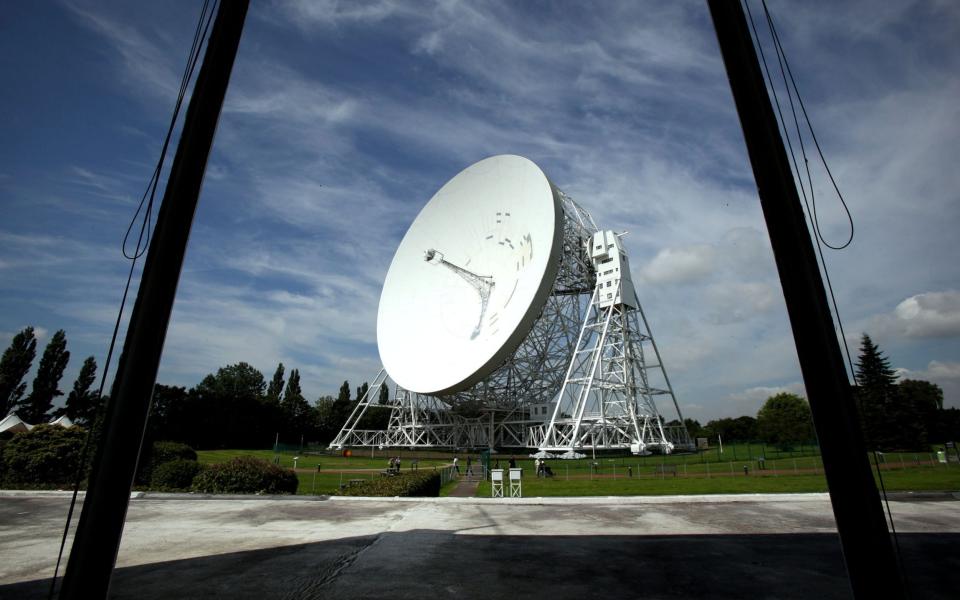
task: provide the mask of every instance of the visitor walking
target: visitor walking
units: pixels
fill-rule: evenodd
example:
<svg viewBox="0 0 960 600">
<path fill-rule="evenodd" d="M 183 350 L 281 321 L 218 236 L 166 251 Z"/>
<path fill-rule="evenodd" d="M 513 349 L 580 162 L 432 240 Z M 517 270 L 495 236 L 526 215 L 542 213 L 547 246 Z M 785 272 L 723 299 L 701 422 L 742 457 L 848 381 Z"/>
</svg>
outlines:
<svg viewBox="0 0 960 600">
<path fill-rule="evenodd" d="M 460 472 L 458 462 L 458 457 L 454 457 L 453 460 L 453 469 L 459 476 Z"/>
<path fill-rule="evenodd" d="M 468 456 L 466 465 L 467 465 L 466 471 L 466 475 L 472 477 L 473 473 L 472 468 L 472 456 Z"/>
</svg>

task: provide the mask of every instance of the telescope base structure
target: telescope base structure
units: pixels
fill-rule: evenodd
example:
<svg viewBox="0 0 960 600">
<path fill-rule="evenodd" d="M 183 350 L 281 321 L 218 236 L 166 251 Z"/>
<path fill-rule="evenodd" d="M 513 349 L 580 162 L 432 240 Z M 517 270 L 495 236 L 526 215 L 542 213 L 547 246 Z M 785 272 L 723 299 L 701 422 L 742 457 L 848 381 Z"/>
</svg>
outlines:
<svg viewBox="0 0 960 600">
<path fill-rule="evenodd" d="M 653 399 L 658 396 L 669 396 L 680 417 L 680 411 L 654 341 L 641 308 L 621 302 L 604 303 L 603 296 L 621 298 L 616 286 L 612 292 L 598 284 L 591 299 L 578 341 L 550 421 L 543 429 L 531 432 L 531 438 L 538 440 L 537 446 L 541 451 L 571 455 L 585 449 L 628 449 L 638 455 L 654 450 L 669 454 L 675 449 L 693 449 L 693 444 L 681 418 L 676 426 L 666 427 Z"/>
<path fill-rule="evenodd" d="M 418 394 L 398 387 L 392 401 L 383 405 L 371 402 L 370 398 L 377 398 L 380 386 L 387 384 L 377 380 L 358 404 L 339 433 L 329 445 L 332 450 L 353 447 L 432 449 L 482 448 L 487 449 L 533 447 L 533 443 L 528 437 L 532 426 L 543 423 L 525 419 L 517 410 L 502 410 L 486 409 L 480 416 L 468 417 L 458 414 L 447 404 L 437 397 Z M 356 427 L 368 410 L 390 410 L 389 424 L 385 430 L 360 429 Z"/>
<path fill-rule="evenodd" d="M 538 318 L 516 350 L 492 373 L 468 389 L 445 396 L 427 396 L 397 387 L 389 403 L 379 404 L 380 388 L 387 384 L 387 372 L 382 369 L 329 447 L 339 449 L 350 446 L 412 448 L 529 448 L 575 456 L 578 450 L 628 450 L 640 454 L 655 450 L 694 449 L 632 283 L 627 255 L 618 233 L 598 230 L 590 214 L 558 189 L 563 211 L 563 247 L 554 284 Z M 391 410 L 386 430 L 361 429 L 358 425 L 367 410 Z M 654 396 L 670 396 L 678 418 L 668 426 L 657 411 Z"/>
</svg>

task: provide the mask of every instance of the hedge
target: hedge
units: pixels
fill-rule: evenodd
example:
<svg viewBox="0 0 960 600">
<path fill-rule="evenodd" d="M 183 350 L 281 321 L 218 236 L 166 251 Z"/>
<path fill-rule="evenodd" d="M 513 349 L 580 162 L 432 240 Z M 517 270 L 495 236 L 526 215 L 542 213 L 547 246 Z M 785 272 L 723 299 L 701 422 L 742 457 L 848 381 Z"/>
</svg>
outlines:
<svg viewBox="0 0 960 600">
<path fill-rule="evenodd" d="M 425 471 L 415 471 L 366 481 L 341 489 L 337 495 L 350 496 L 393 497 L 399 496 L 410 497 L 438 497 L 441 485 L 441 480 L 439 472 Z"/>
<path fill-rule="evenodd" d="M 73 485 L 80 456 L 86 436 L 86 431 L 79 427 L 64 428 L 58 425 L 40 424 L 28 431 L 16 434 L 3 445 L 0 460 L 4 486 L 37 488 L 68 487 Z"/>
<path fill-rule="evenodd" d="M 153 471 L 149 487 L 154 490 L 172 492 L 189 491 L 195 478 L 202 471 L 202 466 L 194 460 L 177 459 L 172 461 L 165 462 L 157 466 Z"/>
<path fill-rule="evenodd" d="M 154 471 L 161 465 L 177 460 L 196 461 L 197 455 L 194 449 L 184 443 L 168 441 L 156 441 L 143 452 L 138 465 L 136 481 L 139 485 L 152 484 Z"/>
<path fill-rule="evenodd" d="M 209 493 L 295 494 L 299 481 L 293 469 L 285 469 L 264 460 L 248 456 L 239 456 L 227 462 L 210 465 L 199 473 L 193 480 L 192 490 L 196 492 Z"/>
</svg>

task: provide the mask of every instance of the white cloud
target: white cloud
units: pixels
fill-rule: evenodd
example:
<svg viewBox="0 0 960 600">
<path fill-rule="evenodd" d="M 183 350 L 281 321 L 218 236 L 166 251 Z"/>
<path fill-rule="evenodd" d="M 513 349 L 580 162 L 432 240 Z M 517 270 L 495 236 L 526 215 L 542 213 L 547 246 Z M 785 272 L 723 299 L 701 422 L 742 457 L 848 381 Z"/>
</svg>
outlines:
<svg viewBox="0 0 960 600">
<path fill-rule="evenodd" d="M 285 0 L 273 5 L 274 10 L 278 9 L 286 13 L 291 23 L 303 28 L 318 27 L 335 27 L 355 23 L 372 24 L 378 23 L 395 15 L 402 11 L 402 4 L 386 0 Z"/>
<path fill-rule="evenodd" d="M 147 27 L 138 27 L 122 21 L 105 11 L 99 11 L 70 2 L 64 3 L 84 25 L 110 40 L 113 52 L 105 53 L 109 60 L 119 59 L 123 66 L 122 72 L 126 77 L 132 91 L 145 86 L 150 94 L 168 98 L 175 98 L 178 90 L 181 77 L 174 72 L 171 49 L 180 47 L 178 43 L 163 39 L 151 40 L 147 33 Z M 184 56 L 186 52 L 179 52 L 176 56 Z M 185 39 L 188 32 L 182 32 Z"/>
<path fill-rule="evenodd" d="M 887 338 L 908 338 L 915 339 L 938 338 L 947 338 L 960 336 L 960 291 L 948 290 L 937 292 L 929 292 L 913 295 L 900 302 L 891 313 L 875 316 L 870 320 L 869 331 L 875 331 L 878 337 Z"/>
<path fill-rule="evenodd" d="M 894 310 L 894 315 L 898 322 L 903 324 L 905 334 L 909 337 L 940 337 L 960 335 L 960 292 L 951 290 L 943 292 L 932 292 L 915 295 L 901 302 Z"/>
<path fill-rule="evenodd" d="M 751 282 L 734 282 L 721 283 L 712 285 L 706 289 L 705 298 L 709 307 L 709 318 L 714 322 L 720 324 L 737 322 L 752 319 L 763 318 L 763 314 L 778 306 L 783 306 L 777 301 L 780 297 L 776 288 L 769 283 Z"/>
<path fill-rule="evenodd" d="M 680 283 L 693 282 L 704 278 L 711 273 L 713 266 L 713 250 L 705 244 L 680 248 L 663 248 L 641 271 L 641 277 L 644 281 L 655 284 L 660 283 Z"/>
<path fill-rule="evenodd" d="M 800 378 L 769 243 L 719 53 L 703 6 L 685 3 L 568 5 L 560 12 L 494 2 L 303 2 L 255 5 L 244 34 L 194 228 L 162 374 L 186 385 L 229 361 L 247 360 L 268 373 L 279 359 L 302 370 L 308 394 L 334 393 L 340 381 L 370 379 L 379 367 L 373 344 L 377 296 L 387 266 L 406 225 L 440 185 L 464 166 L 491 154 L 511 152 L 529 156 L 606 227 L 631 231 L 626 239 L 640 296 L 681 401 L 721 416 L 756 413 L 756 398 Z M 857 219 L 857 238 L 847 252 L 827 255 L 845 320 L 890 341 L 889 354 L 903 364 L 954 365 L 960 353 L 957 292 L 943 291 L 960 278 L 960 262 L 952 260 L 960 217 L 960 172 L 952 164 L 960 124 L 956 10 L 928 3 L 845 4 L 828 18 L 815 8 L 771 2 L 799 78 L 818 135 Z M 120 2 L 111 7 L 70 5 L 69 12 L 85 31 L 62 41 L 77 49 L 63 56 L 101 56 L 89 85 L 94 91 L 82 120 L 97 122 L 100 99 L 122 118 L 116 129 L 144 148 L 142 155 L 116 156 L 65 129 L 47 143 L 86 151 L 47 169 L 66 193 L 52 193 L 10 163 L 0 184 L 5 214 L 44 227 L 40 235 L 5 225 L 0 233 L 0 288 L 7 297 L 1 328 L 13 332 L 21 322 L 42 323 L 100 350 L 114 318 L 124 264 L 108 260 L 131 212 L 119 200 L 137 198 L 144 182 L 133 180 L 131 163 L 147 175 L 156 149 L 157 124 L 172 102 L 194 17 L 162 3 L 134 9 Z M 818 183 L 818 209 L 828 238 L 842 234 L 843 216 Z"/>
</svg>

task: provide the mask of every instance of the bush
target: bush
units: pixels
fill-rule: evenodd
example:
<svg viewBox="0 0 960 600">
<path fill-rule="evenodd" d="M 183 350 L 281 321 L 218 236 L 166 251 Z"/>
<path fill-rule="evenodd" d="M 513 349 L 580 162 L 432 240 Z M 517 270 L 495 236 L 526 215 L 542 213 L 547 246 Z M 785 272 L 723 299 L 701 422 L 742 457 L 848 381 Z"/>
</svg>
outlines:
<svg viewBox="0 0 960 600">
<path fill-rule="evenodd" d="M 419 472 L 414 471 L 367 481 L 340 490 L 337 495 L 350 496 L 392 497 L 398 496 L 413 497 L 438 497 L 441 485 L 441 478 L 438 472 L 427 471 Z"/>
<path fill-rule="evenodd" d="M 224 463 L 213 464 L 202 471 L 193 479 L 192 491 L 210 493 L 295 494 L 299 481 L 293 469 L 285 469 L 263 460 L 247 456 L 241 456 Z"/>
<path fill-rule="evenodd" d="M 202 466 L 194 460 L 177 459 L 172 461 L 165 462 L 157 466 L 153 471 L 150 484 L 150 488 L 155 490 L 172 492 L 179 491 L 189 491 L 196 476 L 202 470 Z"/>
<path fill-rule="evenodd" d="M 153 482 L 153 473 L 160 465 L 177 460 L 196 461 L 197 455 L 194 449 L 184 443 L 168 441 L 158 441 L 153 443 L 141 457 L 137 472 L 136 482 L 141 485 Z"/>
<path fill-rule="evenodd" d="M 86 431 L 79 427 L 64 428 L 58 425 L 41 424 L 26 432 L 17 433 L 3 446 L 0 471 L 3 473 L 5 486 L 50 487 L 71 486 L 75 480 L 78 463 L 86 436 Z"/>
</svg>

